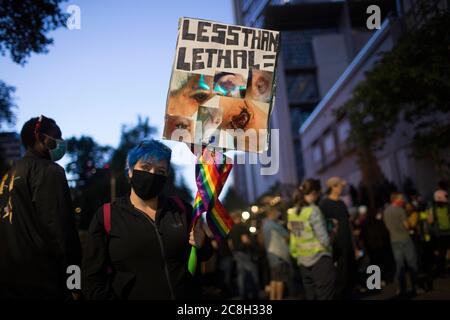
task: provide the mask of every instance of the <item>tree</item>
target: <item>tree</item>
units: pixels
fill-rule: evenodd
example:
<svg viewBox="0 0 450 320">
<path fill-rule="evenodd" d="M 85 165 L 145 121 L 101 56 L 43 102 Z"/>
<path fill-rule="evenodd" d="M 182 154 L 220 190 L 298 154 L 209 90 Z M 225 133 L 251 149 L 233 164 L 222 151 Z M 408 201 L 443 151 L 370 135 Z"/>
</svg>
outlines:
<svg viewBox="0 0 450 320">
<path fill-rule="evenodd" d="M 143 119 L 141 116 L 138 116 L 138 123 L 133 126 L 122 125 L 121 135 L 120 142 L 118 148 L 114 152 L 111 160 L 112 168 L 116 173 L 124 170 L 126 163 L 126 158 L 128 151 L 139 144 L 143 140 L 149 138 L 157 132 L 156 128 L 151 126 L 149 123 L 149 118 L 147 117 Z"/>
<path fill-rule="evenodd" d="M 81 136 L 80 138 L 72 137 L 67 140 L 67 154 L 71 160 L 66 166 L 67 173 L 73 175 L 75 179 L 77 187 L 79 187 L 87 184 L 88 180 L 96 173 L 97 168 L 102 168 L 106 165 L 111 153 L 112 148 L 108 146 L 101 146 L 90 137 L 86 136 Z"/>
<path fill-rule="evenodd" d="M 400 121 L 405 121 L 412 124 L 415 132 L 412 144 L 416 155 L 420 155 L 427 142 L 433 141 L 434 151 L 432 158 L 441 174 L 445 173 L 443 167 L 443 151 L 450 146 L 450 140 L 441 134 L 447 132 L 450 124 L 450 58 L 450 13 L 445 13 L 435 17 L 421 28 L 402 37 L 391 51 L 383 53 L 381 57 L 372 70 L 366 73 L 366 78 L 354 90 L 352 98 L 339 109 L 337 113 L 338 118 L 346 113 L 351 125 L 350 139 L 355 147 L 364 185 L 368 188 L 370 205 L 375 206 L 373 192 L 377 184 L 382 183 L 383 177 L 374 153 L 378 149 L 383 147 L 386 139 L 393 132 Z"/>
<path fill-rule="evenodd" d="M 81 136 L 80 138 L 72 137 L 67 140 L 67 155 L 70 159 L 66 166 L 66 172 L 72 177 L 71 182 L 73 203 L 76 208 L 79 208 L 81 214 L 80 219 L 80 228 L 83 229 L 87 228 L 94 213 L 102 204 L 110 201 L 110 172 L 108 168 L 107 162 L 111 156 L 112 148 L 108 146 L 100 146 L 93 138 L 86 136 Z"/>
<path fill-rule="evenodd" d="M 24 65 L 28 57 L 33 53 L 48 53 L 47 47 L 53 43 L 53 40 L 47 36 L 49 32 L 65 25 L 67 15 L 60 10 L 59 4 L 64 1 L 58 0 L 2 0 L 0 3 L 0 54 L 3 56 L 9 52 L 11 59 L 17 64 Z M 3 122 L 11 126 L 15 123 L 14 110 L 16 107 L 12 94 L 16 91 L 14 87 L 8 85 L 0 80 L 0 129 Z"/>
<path fill-rule="evenodd" d="M 2 0 L 0 8 L 0 54 L 5 55 L 8 51 L 11 57 L 14 62 L 22 65 L 26 63 L 26 59 L 33 53 L 48 53 L 47 47 L 53 43 L 53 39 L 48 37 L 48 33 L 60 27 L 64 27 L 67 19 L 67 15 L 61 11 L 59 5 L 64 1 L 60 0 Z"/>
<path fill-rule="evenodd" d="M 15 93 L 15 88 L 7 85 L 7 84 L 0 80 L 0 129 L 2 128 L 2 124 L 5 124 L 9 126 L 14 124 L 15 120 L 15 116 L 13 111 L 16 107 L 13 96 L 14 91 Z"/>
</svg>

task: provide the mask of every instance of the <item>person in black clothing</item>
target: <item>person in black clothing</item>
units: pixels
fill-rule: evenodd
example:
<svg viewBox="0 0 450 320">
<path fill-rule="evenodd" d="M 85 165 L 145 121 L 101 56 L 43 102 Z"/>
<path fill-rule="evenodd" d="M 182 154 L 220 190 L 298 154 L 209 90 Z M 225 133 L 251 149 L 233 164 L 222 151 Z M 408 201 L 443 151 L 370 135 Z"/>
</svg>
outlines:
<svg viewBox="0 0 450 320">
<path fill-rule="evenodd" d="M 170 198 L 161 194 L 169 172 L 171 150 L 163 144 L 154 140 L 148 140 L 131 150 L 127 159 L 128 172 L 131 184 L 131 193 L 111 204 L 110 219 L 110 231 L 106 229 L 104 208 L 100 208 L 92 219 L 88 232 L 82 266 L 82 289 L 86 298 L 98 300 L 111 299 L 141 300 L 198 298 L 200 288 L 198 284 L 199 269 L 193 277 L 188 270 L 188 260 L 192 245 L 201 248 L 198 252 L 199 261 L 207 260 L 212 253 L 211 243 L 206 237 L 200 219 L 192 231 L 190 230 L 192 206 L 178 198 Z"/>
<path fill-rule="evenodd" d="M 327 221 L 337 220 L 337 234 L 334 239 L 333 244 L 333 258 L 336 265 L 335 299 L 347 299 L 351 298 L 353 282 L 352 277 L 354 273 L 355 263 L 355 252 L 352 237 L 352 233 L 349 221 L 349 214 L 345 203 L 339 199 L 346 184 L 345 180 L 338 177 L 333 177 L 327 180 L 327 191 L 328 197 L 324 199 L 320 202 L 319 206 Z"/>
<path fill-rule="evenodd" d="M 236 263 L 237 279 L 239 294 L 242 299 L 258 299 L 259 286 L 258 269 L 252 258 L 252 243 L 249 230 L 242 222 L 240 212 L 235 211 L 230 214 L 234 224 L 228 236 L 228 245 L 231 250 Z"/>
<path fill-rule="evenodd" d="M 61 131 L 54 120 L 42 116 L 31 119 L 24 124 L 21 133 L 21 141 L 26 150 L 25 156 L 16 163 L 3 178 L 0 187 L 0 298 L 7 299 L 71 299 L 71 294 L 66 285 L 67 275 L 67 266 L 81 264 L 81 248 L 75 223 L 69 188 L 63 168 L 54 162 L 62 158 L 65 152 L 65 143 L 61 138 Z"/>
</svg>

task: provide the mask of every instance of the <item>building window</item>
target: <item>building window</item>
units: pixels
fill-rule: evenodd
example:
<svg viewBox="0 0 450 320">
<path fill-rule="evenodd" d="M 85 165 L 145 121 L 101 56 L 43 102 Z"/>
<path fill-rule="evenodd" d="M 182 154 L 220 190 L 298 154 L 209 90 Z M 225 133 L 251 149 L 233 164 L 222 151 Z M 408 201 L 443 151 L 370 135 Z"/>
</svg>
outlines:
<svg viewBox="0 0 450 320">
<path fill-rule="evenodd" d="M 245 12 L 243 19 L 244 25 L 249 26 L 253 26 L 258 17 L 261 15 L 264 9 L 268 2 L 268 0 L 253 0 L 248 6 L 248 10 L 244 10 Z"/>
<path fill-rule="evenodd" d="M 323 168 L 323 159 L 322 150 L 321 146 L 319 142 L 316 142 L 312 147 L 312 155 L 314 166 L 319 170 Z"/>
<path fill-rule="evenodd" d="M 242 0 L 241 3 L 241 7 L 243 12 L 246 12 L 249 8 L 253 1 L 254 0 Z"/>
<path fill-rule="evenodd" d="M 336 160 L 336 152 L 334 136 L 333 131 L 330 131 L 325 134 L 324 143 L 324 151 L 327 162 L 329 165 L 332 161 Z"/>
<path fill-rule="evenodd" d="M 282 54 L 286 69 L 301 68 L 310 68 L 315 66 L 312 44 L 312 37 L 308 31 L 283 31 L 281 35 Z"/>
<path fill-rule="evenodd" d="M 350 146 L 350 144 L 348 140 L 350 136 L 350 132 L 351 128 L 349 121 L 347 119 L 343 119 L 338 125 L 338 139 L 341 151 L 345 152 L 349 150 Z"/>
<path fill-rule="evenodd" d="M 306 103 L 314 101 L 319 99 L 319 95 L 316 76 L 314 73 L 302 73 L 300 74 L 289 74 L 286 76 L 288 96 L 290 103 Z"/>
<path fill-rule="evenodd" d="M 264 25 L 265 19 L 264 15 L 260 15 L 262 16 L 259 16 L 257 20 L 255 22 L 253 26 L 253 27 L 258 28 L 264 28 Z"/>
<path fill-rule="evenodd" d="M 283 60 L 286 69 L 291 69 L 312 68 L 316 66 L 315 63 L 312 41 L 314 36 L 324 34 L 337 33 L 337 28 L 325 28 L 323 29 L 315 29 L 286 31 L 282 31 L 281 36 L 281 43 Z"/>
</svg>

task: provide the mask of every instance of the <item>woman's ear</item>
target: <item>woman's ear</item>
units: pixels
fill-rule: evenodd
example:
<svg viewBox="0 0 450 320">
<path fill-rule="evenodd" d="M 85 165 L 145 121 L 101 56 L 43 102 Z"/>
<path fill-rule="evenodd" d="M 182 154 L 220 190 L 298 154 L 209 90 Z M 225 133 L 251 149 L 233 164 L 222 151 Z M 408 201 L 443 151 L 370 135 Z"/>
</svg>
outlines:
<svg viewBox="0 0 450 320">
<path fill-rule="evenodd" d="M 129 168 L 128 172 L 128 176 L 131 180 L 132 174 L 133 169 L 131 168 Z"/>
</svg>

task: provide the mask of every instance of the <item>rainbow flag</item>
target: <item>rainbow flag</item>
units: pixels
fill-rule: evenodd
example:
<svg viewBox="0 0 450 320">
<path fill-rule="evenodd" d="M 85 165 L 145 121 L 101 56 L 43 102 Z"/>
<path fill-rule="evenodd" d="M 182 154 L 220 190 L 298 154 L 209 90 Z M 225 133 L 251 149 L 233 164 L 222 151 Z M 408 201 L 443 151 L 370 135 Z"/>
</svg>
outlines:
<svg viewBox="0 0 450 320">
<path fill-rule="evenodd" d="M 198 189 L 194 202 L 193 211 L 193 216 L 191 230 L 205 211 L 206 213 L 206 221 L 216 240 L 221 241 L 229 232 L 233 224 L 232 220 L 218 198 L 227 179 L 232 168 L 232 164 L 229 158 L 219 152 L 211 151 L 204 147 L 202 154 L 197 158 L 196 169 L 196 182 Z M 195 274 L 196 262 L 196 248 L 192 246 L 191 254 L 188 267 L 191 274 Z"/>
</svg>

